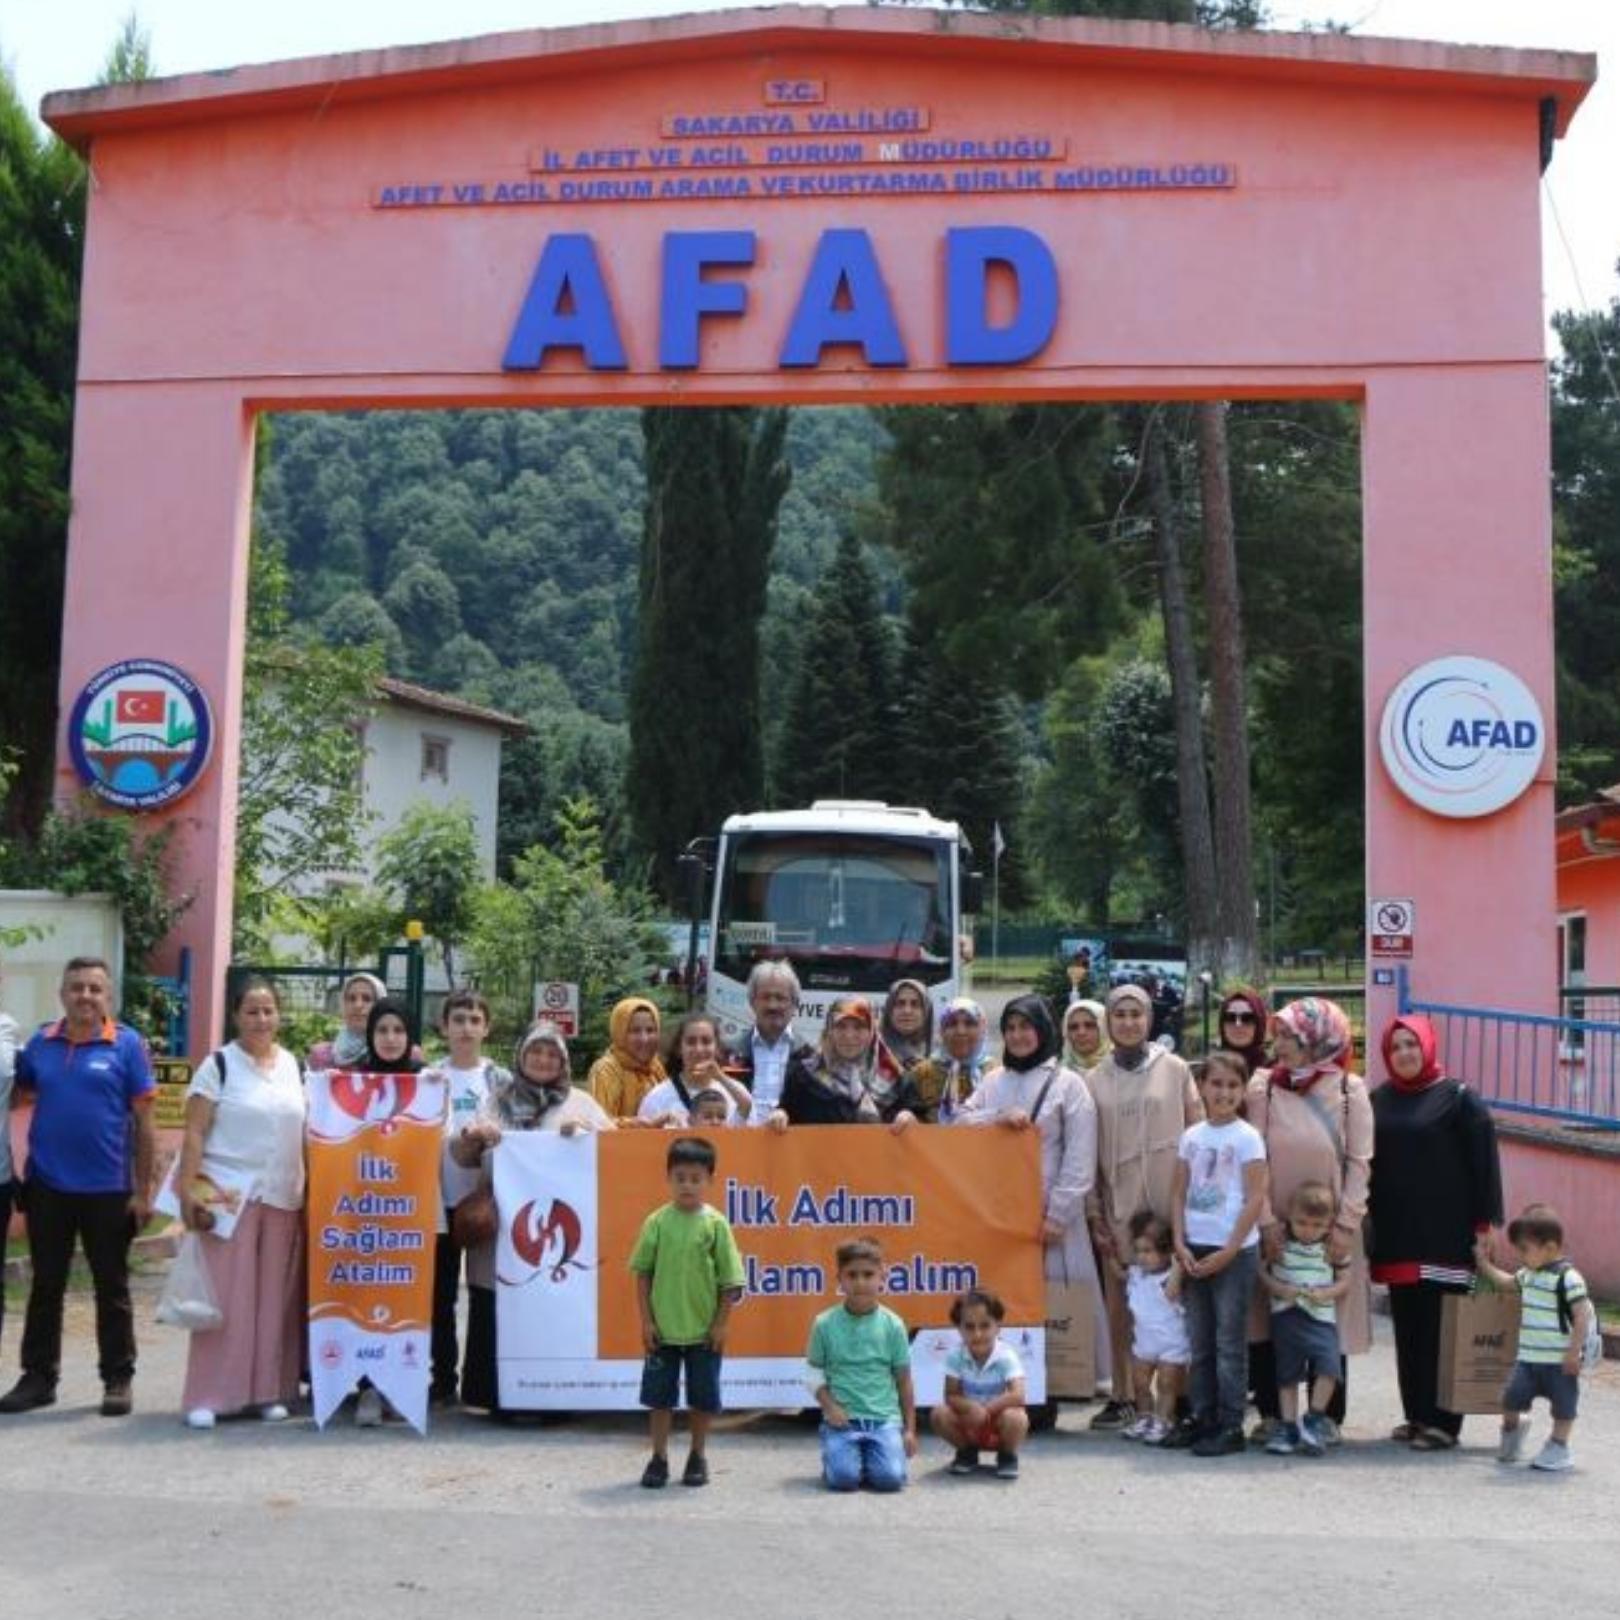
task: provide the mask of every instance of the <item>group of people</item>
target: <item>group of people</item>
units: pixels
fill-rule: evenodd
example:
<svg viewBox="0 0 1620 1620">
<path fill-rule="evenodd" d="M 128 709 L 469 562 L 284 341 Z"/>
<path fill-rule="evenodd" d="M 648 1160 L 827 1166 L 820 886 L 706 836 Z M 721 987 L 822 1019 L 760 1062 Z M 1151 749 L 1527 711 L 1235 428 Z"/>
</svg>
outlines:
<svg viewBox="0 0 1620 1620">
<path fill-rule="evenodd" d="M 1443 1070 L 1433 1030 L 1421 1017 L 1395 1019 L 1380 1042 L 1388 1082 L 1372 1092 L 1353 1068 L 1350 1022 L 1333 1001 L 1307 997 L 1272 1014 L 1259 993 L 1240 989 L 1220 1004 L 1220 1045 L 1193 1069 L 1152 1039 L 1148 992 L 1129 984 L 1054 1012 L 1040 996 L 1016 997 L 1001 1014 L 997 1054 L 983 1009 L 966 997 L 936 1007 L 918 980 L 892 985 L 880 1018 L 861 996 L 834 1001 L 814 1047 L 793 1032 L 800 987 L 788 962 L 760 962 L 749 979 L 750 1029 L 728 1048 L 709 1014 L 689 1013 L 666 1044 L 658 1006 L 635 996 L 612 1009 L 609 1048 L 576 1086 L 566 1040 L 545 1022 L 524 1033 L 508 1070 L 485 1057 L 490 1010 L 475 990 L 453 991 L 441 1009 L 448 1097 L 432 1329 L 432 1399 L 502 1413 L 495 1373 L 494 1217 L 490 1152 L 506 1132 L 874 1124 L 899 1132 L 921 1125 L 995 1126 L 1039 1135 L 1047 1281 L 1094 1290 L 1097 1374 L 1110 1391 L 1090 1427 L 1211 1457 L 1258 1442 L 1271 1452 L 1319 1452 L 1337 1443 L 1348 1392 L 1348 1359 L 1370 1347 L 1370 1282 L 1389 1285 L 1404 1420 L 1393 1437 L 1421 1452 L 1454 1447 L 1462 1420 L 1439 1403 L 1442 1302 L 1484 1273 L 1521 1289 L 1527 1318 L 1521 1359 L 1538 1368 L 1508 1389 L 1503 1451 L 1535 1395 L 1551 1399 L 1557 1427 L 1536 1465 L 1565 1468 L 1578 1386 L 1569 1363 L 1593 1317 L 1584 1286 L 1563 1258 L 1556 1215 L 1538 1206 L 1508 1230 L 1522 1268 L 1498 1273 L 1488 1235 L 1502 1221 L 1500 1172 L 1490 1109 Z M 174 1179 L 181 1218 L 201 1243 L 225 1325 L 193 1336 L 181 1407 L 198 1429 L 229 1413 L 285 1419 L 302 1375 L 304 1066 L 279 1044 L 281 1005 L 271 983 L 249 979 L 235 993 L 233 1041 L 198 1065 L 186 1100 L 184 1141 Z M 150 1213 L 155 1157 L 150 1066 L 138 1036 L 111 1019 L 107 965 L 76 958 L 62 977 L 63 1018 L 35 1034 L 15 1055 L 16 1093 L 33 1101 L 25 1210 L 34 1264 L 18 1384 L 0 1399 L 0 1413 L 19 1413 L 55 1400 L 68 1262 L 81 1239 L 94 1277 L 104 1414 L 131 1410 L 135 1349 L 127 1276 L 128 1242 Z M 843 1301 L 822 1321 L 808 1359 L 825 1423 L 824 1473 L 835 1486 L 876 1458 L 869 1482 L 890 1487 L 916 1437 L 908 1382 L 865 1363 L 897 1354 L 893 1325 L 850 1324 L 835 1312 L 868 1315 L 860 1270 L 881 1277 L 880 1254 L 839 1254 Z M 957 1301 L 964 1357 L 933 1420 L 964 1472 L 979 1441 L 1008 1475 L 1032 1417 L 994 1331 L 1000 1302 L 988 1291 Z M 423 1068 L 419 1030 L 376 978 L 357 973 L 342 986 L 342 1029 L 308 1054 L 307 1067 L 405 1074 Z M 713 1166 L 712 1139 L 681 1136 L 669 1167 L 676 1212 L 696 1213 Z M 652 1410 L 674 1406 L 659 1347 L 677 1343 L 659 1319 L 656 1267 L 649 1266 L 643 1314 Z M 252 1191 L 227 1238 L 197 1189 L 215 1176 Z M 713 1312 L 699 1339 L 720 1340 L 737 1283 L 707 1245 Z M 708 1367 L 683 1356 L 689 1405 L 712 1404 Z M 855 1443 L 842 1431 L 869 1406 L 879 1441 Z M 386 1404 L 364 1389 L 356 1421 L 382 1422 Z M 469 1298 L 465 1346 L 458 1343 L 457 1303 L 464 1270 Z M 838 1369 L 855 1344 L 864 1370 L 849 1384 Z M 1255 1435 L 1242 1429 L 1251 1396 L 1261 1415 Z M 654 1419 L 655 1464 L 670 1432 Z"/>
</svg>

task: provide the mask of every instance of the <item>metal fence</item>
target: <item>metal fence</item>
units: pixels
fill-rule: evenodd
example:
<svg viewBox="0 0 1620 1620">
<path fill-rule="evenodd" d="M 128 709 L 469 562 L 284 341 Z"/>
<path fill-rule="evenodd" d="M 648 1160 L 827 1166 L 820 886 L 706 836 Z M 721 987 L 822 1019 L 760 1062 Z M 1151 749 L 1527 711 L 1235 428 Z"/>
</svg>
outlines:
<svg viewBox="0 0 1620 1620">
<path fill-rule="evenodd" d="M 1620 1131 L 1620 1021 L 1510 1012 L 1497 1009 L 1427 1002 L 1414 998 L 1404 969 L 1399 977 L 1400 1011 L 1422 1014 L 1434 1022 L 1448 1071 L 1466 1081 L 1498 1109 L 1578 1127 Z M 1591 997 L 1592 991 L 1578 991 L 1575 996 Z"/>
<path fill-rule="evenodd" d="M 426 1009 L 421 946 L 414 945 L 385 949 L 377 965 L 357 963 L 306 965 L 231 963 L 226 970 L 226 1007 L 233 1004 L 239 984 L 249 978 L 263 978 L 275 985 L 281 1005 L 282 1044 L 300 1052 L 333 1034 L 341 1018 L 340 994 L 343 983 L 357 971 L 373 972 L 384 981 L 390 993 L 405 1000 L 420 1031 Z"/>
</svg>

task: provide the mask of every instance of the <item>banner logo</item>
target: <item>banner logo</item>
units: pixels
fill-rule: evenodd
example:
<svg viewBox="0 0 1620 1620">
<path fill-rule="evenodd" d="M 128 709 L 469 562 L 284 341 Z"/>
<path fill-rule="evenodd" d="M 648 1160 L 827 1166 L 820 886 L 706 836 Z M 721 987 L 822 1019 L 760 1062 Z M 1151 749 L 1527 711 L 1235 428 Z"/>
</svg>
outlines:
<svg viewBox="0 0 1620 1620">
<path fill-rule="evenodd" d="M 75 770 L 90 792 L 111 805 L 137 812 L 155 809 L 172 803 L 193 787 L 207 765 L 213 737 L 211 712 L 200 687 L 180 669 L 165 662 L 138 658 L 111 665 L 92 677 L 77 697 L 68 722 L 69 750 Z"/>
<path fill-rule="evenodd" d="M 540 1200 L 531 1200 L 523 1204 L 512 1221 L 509 1234 L 512 1250 L 528 1269 L 528 1275 L 515 1277 L 500 1276 L 500 1282 L 513 1286 L 523 1286 L 547 1272 L 551 1280 L 559 1283 L 567 1280 L 571 1268 L 589 1269 L 587 1263 L 576 1259 L 583 1238 L 583 1227 L 579 1215 L 568 1203 L 553 1198 L 542 1222 L 539 1215 Z"/>
<path fill-rule="evenodd" d="M 1545 750 L 1546 728 L 1538 702 L 1521 679 L 1503 666 L 1476 657 L 1457 655 L 1434 660 L 1412 671 L 1397 685 L 1384 706 L 1379 735 L 1381 755 L 1389 777 L 1408 799 L 1437 815 L 1459 820 L 1494 814 L 1519 798 L 1537 777 Z"/>
</svg>

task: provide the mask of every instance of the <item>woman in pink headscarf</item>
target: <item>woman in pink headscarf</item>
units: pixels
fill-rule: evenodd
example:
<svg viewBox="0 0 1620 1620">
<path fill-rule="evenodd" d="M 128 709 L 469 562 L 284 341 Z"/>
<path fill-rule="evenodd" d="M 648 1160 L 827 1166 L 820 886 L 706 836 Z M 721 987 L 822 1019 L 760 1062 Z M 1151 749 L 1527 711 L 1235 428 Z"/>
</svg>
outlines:
<svg viewBox="0 0 1620 1620">
<path fill-rule="evenodd" d="M 1265 1138 L 1270 1175 L 1268 1194 L 1260 1215 L 1264 1261 L 1279 1258 L 1286 1235 L 1284 1219 L 1295 1191 L 1305 1182 L 1320 1182 L 1330 1189 L 1336 1207 L 1327 1242 L 1329 1260 L 1348 1267 L 1350 1288 L 1336 1308 L 1341 1365 L 1320 1370 L 1339 1379 L 1327 1411 L 1329 1444 L 1344 1416 L 1346 1356 L 1367 1352 L 1371 1345 L 1370 1277 L 1362 1240 L 1374 1146 L 1373 1108 L 1363 1079 L 1353 1072 L 1352 1030 L 1344 1010 L 1330 999 L 1310 997 L 1287 1004 L 1273 1019 L 1274 1065 L 1252 1076 L 1247 1095 L 1247 1119 Z M 1274 1436 L 1281 1418 L 1267 1294 L 1258 1289 L 1250 1323 L 1250 1385 L 1262 1421 L 1253 1438 L 1262 1445 Z"/>
</svg>

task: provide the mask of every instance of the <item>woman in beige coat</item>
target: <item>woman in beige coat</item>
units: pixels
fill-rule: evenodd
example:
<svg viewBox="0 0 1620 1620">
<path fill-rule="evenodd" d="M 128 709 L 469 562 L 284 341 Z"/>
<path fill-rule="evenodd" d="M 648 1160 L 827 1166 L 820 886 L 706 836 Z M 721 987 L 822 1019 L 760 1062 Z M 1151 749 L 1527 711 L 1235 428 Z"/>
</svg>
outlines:
<svg viewBox="0 0 1620 1620">
<path fill-rule="evenodd" d="M 1171 1219 L 1172 1187 L 1182 1131 L 1204 1115 L 1190 1069 L 1176 1054 L 1148 1041 L 1152 1018 L 1152 1002 L 1145 989 L 1130 984 L 1113 989 L 1105 1006 L 1112 1051 L 1084 1076 L 1097 1108 L 1098 1151 L 1096 1180 L 1087 1201 L 1087 1217 L 1093 1241 L 1104 1260 L 1103 1277 L 1110 1336 L 1114 1396 L 1091 1422 L 1092 1429 L 1121 1429 L 1135 1418 L 1131 1381 L 1131 1323 L 1124 1288 L 1109 1260 L 1128 1266 L 1132 1258 L 1129 1223 L 1139 1211 L 1149 1210 L 1167 1222 Z"/>
<path fill-rule="evenodd" d="M 1374 1120 L 1370 1097 L 1362 1078 L 1350 1071 L 1352 1036 L 1348 1017 L 1334 1002 L 1312 997 L 1288 1004 L 1274 1020 L 1275 1065 L 1251 1078 L 1247 1098 L 1248 1121 L 1265 1138 L 1270 1175 L 1268 1197 L 1260 1216 L 1264 1264 L 1278 1258 L 1286 1234 L 1284 1219 L 1293 1192 L 1306 1181 L 1323 1182 L 1333 1193 L 1337 1212 L 1327 1241 L 1330 1260 L 1349 1265 L 1350 1288 L 1337 1307 L 1341 1359 L 1336 1392 L 1328 1409 L 1330 1444 L 1335 1438 L 1345 1410 L 1345 1356 L 1363 1353 L 1371 1347 L 1370 1278 L 1362 1238 L 1373 1152 Z M 1251 1438 L 1261 1445 L 1272 1436 L 1280 1418 L 1275 1363 L 1270 1340 L 1268 1295 L 1257 1288 L 1250 1328 L 1250 1385 L 1262 1421 Z"/>
</svg>

